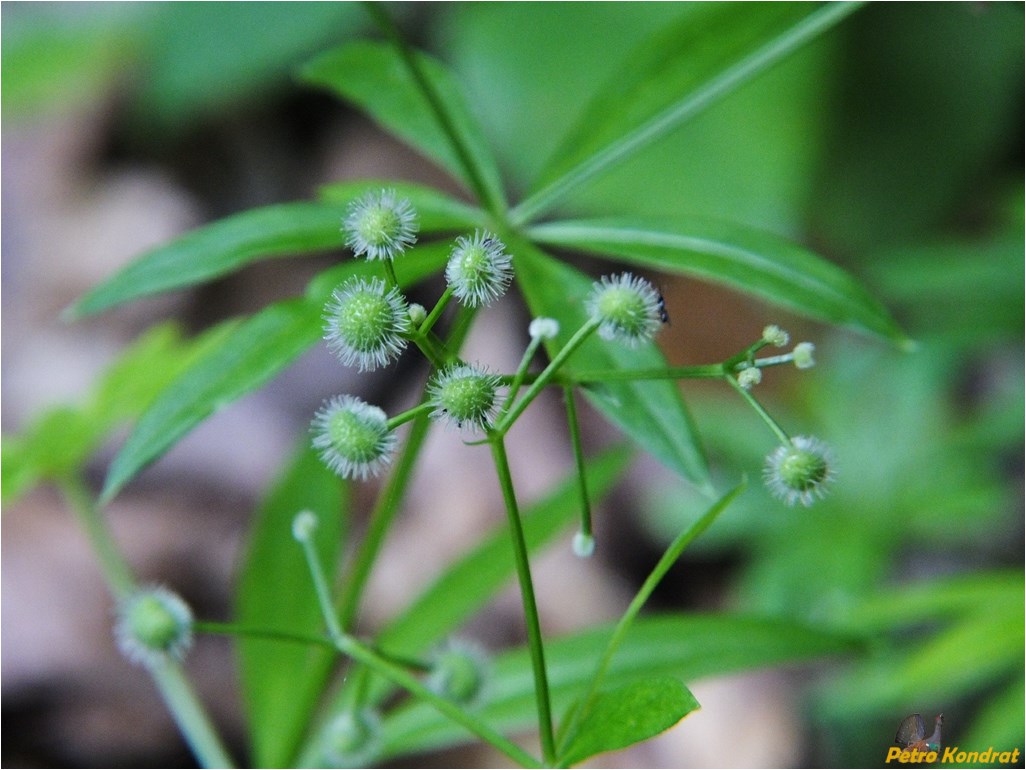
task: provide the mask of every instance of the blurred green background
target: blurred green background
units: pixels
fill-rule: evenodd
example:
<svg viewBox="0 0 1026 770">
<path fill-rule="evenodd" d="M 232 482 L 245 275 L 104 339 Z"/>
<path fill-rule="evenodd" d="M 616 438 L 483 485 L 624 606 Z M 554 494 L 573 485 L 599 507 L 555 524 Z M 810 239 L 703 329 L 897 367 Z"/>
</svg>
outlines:
<svg viewBox="0 0 1026 770">
<path fill-rule="evenodd" d="M 864 658 L 820 671 L 805 692 L 806 742 L 800 754 L 808 766 L 874 766 L 906 713 L 945 714 L 946 744 L 1023 747 L 1023 59 L 1024 7 L 1018 3 L 880 3 L 867 6 L 834 30 L 593 184 L 568 204 L 574 212 L 706 215 L 756 225 L 811 245 L 858 276 L 893 310 L 919 348 L 910 354 L 767 310 L 754 302 L 682 281 L 665 288 L 674 323 L 667 356 L 685 363 L 710 360 L 732 351 L 772 320 L 817 343 L 819 365 L 810 373 L 767 376 L 764 398 L 794 431 L 827 438 L 840 458 L 840 476 L 831 498 L 809 510 L 784 510 L 756 484 L 688 554 L 679 576 L 658 594 L 664 606 L 689 606 L 688 572 L 702 570 L 722 606 L 799 618 L 872 636 Z M 134 164 L 160 168 L 185 188 L 204 220 L 262 203 L 306 197 L 325 179 L 329 146 L 366 141 L 357 113 L 295 83 L 295 68 L 321 49 L 370 32 L 361 8 L 347 3 L 3 3 L 2 91 L 5 138 L 86 112 L 99 122 L 100 140 L 81 158 L 88 175 Z M 694 9 L 679 3 L 419 3 L 390 6 L 415 44 L 436 54 L 455 69 L 517 195 L 528 186 L 601 86 L 628 64 L 638 42 Z M 726 392 L 684 387 L 722 482 L 761 465 L 768 447 L 762 427 Z M 644 482 L 644 505 L 623 526 L 635 546 L 613 570 L 633 580 L 704 503 L 654 471 Z M 18 275 L 18 222 L 5 213 L 4 270 Z M 4 281 L 4 320 L 20 298 Z M 8 697 L 4 720 L 30 718 Z M 5 756 L 32 756 L 29 748 L 12 746 L 9 730 Z M 102 761 L 42 753 L 37 761 Z M 414 163 L 404 172 L 415 178 L 433 173 Z"/>
</svg>

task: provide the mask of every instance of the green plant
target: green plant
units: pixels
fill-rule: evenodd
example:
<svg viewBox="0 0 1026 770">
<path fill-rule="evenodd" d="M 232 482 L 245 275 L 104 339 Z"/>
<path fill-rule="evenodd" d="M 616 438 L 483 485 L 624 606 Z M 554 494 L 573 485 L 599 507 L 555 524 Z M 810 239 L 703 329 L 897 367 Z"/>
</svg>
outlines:
<svg viewBox="0 0 1026 770">
<path fill-rule="evenodd" d="M 393 418 L 355 398 L 326 393 L 314 443 L 333 470 L 350 479 L 388 473 L 354 558 L 344 563 L 339 549 L 348 509 L 344 488 L 305 445 L 271 491 L 256 521 L 231 626 L 197 622 L 197 631 L 236 635 L 254 765 L 368 761 L 478 736 L 523 765 L 565 765 L 647 738 L 675 723 L 697 705 L 680 678 L 853 649 L 850 633 L 823 632 L 802 623 L 722 617 L 635 618 L 656 584 L 686 547 L 734 500 L 740 488 L 720 494 L 675 380 L 697 378 L 723 380 L 766 421 L 782 450 L 771 453 L 770 470 L 779 497 L 809 504 L 831 476 L 831 461 L 818 440 L 791 439 L 750 392 L 768 365 L 811 363 L 807 345 L 781 356 L 757 358 L 762 347 L 781 344 L 780 329 L 770 329 L 744 350 L 710 366 L 671 367 L 648 340 L 666 318 L 664 299 L 639 277 L 604 278 L 600 284 L 555 255 L 565 250 L 712 280 L 817 319 L 904 343 L 906 339 L 883 307 L 841 270 L 782 238 L 736 224 L 625 213 L 611 220 L 548 219 L 574 192 L 852 12 L 852 5 L 696 7 L 646 42 L 633 67 L 598 97 L 518 204 L 507 203 L 508 185 L 455 80 L 442 64 L 408 48 L 379 6 L 369 7 L 391 44 L 356 42 L 317 58 L 304 69 L 303 79 L 342 95 L 452 174 L 470 195 L 470 204 L 424 186 L 377 180 L 329 185 L 316 202 L 281 204 L 234 215 L 155 250 L 74 304 L 70 316 L 82 317 L 158 292 L 211 280 L 259 259 L 339 248 L 344 219 L 350 246 L 373 260 L 346 260 L 311 281 L 304 297 L 279 301 L 174 352 L 183 367 L 129 413 L 142 415 L 110 468 L 99 502 L 108 503 L 134 476 L 213 412 L 258 387 L 322 338 L 326 314 L 328 343 L 345 363 L 367 370 L 386 366 L 411 342 L 433 370 L 418 405 Z M 616 627 L 554 641 L 543 641 L 532 589 L 529 557 L 579 511 L 583 513 L 575 549 L 584 556 L 593 549 L 589 504 L 614 482 L 625 462 L 624 451 L 586 459 L 578 439 L 574 401 L 577 391 L 651 454 L 710 498 L 700 519 L 679 533 Z M 366 581 L 402 502 L 432 415 L 485 435 L 505 500 L 510 526 L 455 565 L 372 641 L 353 635 Z M 5 468 L 22 488 L 42 478 L 57 479 L 91 533 L 116 595 L 130 595 L 135 582 L 115 552 L 76 469 L 115 420 L 87 409 L 60 414 L 5 445 Z M 482 703 L 469 709 L 453 691 L 432 687 L 432 651 L 515 572 L 521 587 L 530 644 L 492 660 Z M 535 510 L 521 512 L 505 452 L 504 435 L 544 387 L 563 389 L 579 472 Z M 512 281 L 534 318 L 522 364 L 502 376 L 469 366 L 458 354 L 479 307 L 497 298 Z M 172 663 L 155 667 L 154 673 L 202 762 L 221 765 L 230 761 Z M 443 270 L 450 284 L 431 310 L 406 305 L 403 290 Z M 332 664 L 341 657 L 350 668 L 339 697 L 320 710 Z M 503 736 L 534 724 L 542 740 L 540 759 Z M 378 715 L 398 687 L 415 696 Z M 416 210 L 421 242 L 414 246 L 406 215 Z M 65 458 L 69 423 L 83 439 Z M 370 222 L 359 222 L 360 201 L 377 209 Z M 530 370 L 543 345 L 549 362 L 539 373 Z M 132 350 L 122 366 L 143 372 Z M 409 423 L 399 453 L 395 429 Z M 375 238 L 375 230 L 399 229 L 392 238 Z M 743 634 L 743 650 L 724 643 Z"/>
</svg>

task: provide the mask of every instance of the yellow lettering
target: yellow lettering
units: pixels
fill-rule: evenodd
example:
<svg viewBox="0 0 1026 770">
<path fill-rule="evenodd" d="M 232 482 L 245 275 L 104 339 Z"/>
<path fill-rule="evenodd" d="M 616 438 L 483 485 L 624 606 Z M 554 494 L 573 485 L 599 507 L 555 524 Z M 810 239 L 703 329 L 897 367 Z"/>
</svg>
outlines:
<svg viewBox="0 0 1026 770">
<path fill-rule="evenodd" d="M 891 746 L 888 750 L 887 757 L 886 755 L 885 763 L 889 763 L 893 760 L 898 758 L 901 753 L 901 748 L 897 746 Z"/>
<path fill-rule="evenodd" d="M 942 763 L 947 763 L 954 762 L 955 751 L 957 747 L 949 746 L 944 749 L 942 757 Z"/>
</svg>

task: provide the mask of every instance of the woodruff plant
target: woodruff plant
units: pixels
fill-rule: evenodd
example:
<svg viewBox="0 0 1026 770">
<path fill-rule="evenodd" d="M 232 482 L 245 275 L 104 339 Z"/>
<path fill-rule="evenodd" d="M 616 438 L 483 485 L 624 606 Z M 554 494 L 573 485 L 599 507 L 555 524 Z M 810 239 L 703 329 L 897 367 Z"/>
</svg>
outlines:
<svg viewBox="0 0 1026 770">
<path fill-rule="evenodd" d="M 350 44 L 311 61 L 302 77 L 360 105 L 377 121 L 450 171 L 468 192 L 471 203 L 420 185 L 372 180 L 328 186 L 319 201 L 276 205 L 240 214 L 150 253 L 80 300 L 68 313 L 83 316 L 152 293 L 209 280 L 259 258 L 349 246 L 355 256 L 315 277 L 304 296 L 277 302 L 247 319 L 221 327 L 178 354 L 179 367 L 148 404 L 110 468 L 98 505 L 67 459 L 44 470 L 60 484 L 88 531 L 118 602 L 116 635 L 125 654 L 148 668 L 202 764 L 227 767 L 233 762 L 178 663 L 195 634 L 218 633 L 235 636 L 254 766 L 341 766 L 367 763 L 477 737 L 524 767 L 565 766 L 648 739 L 699 707 L 681 678 L 847 650 L 848 639 L 782 621 L 690 616 L 638 617 L 643 604 L 686 547 L 739 495 L 744 482 L 722 495 L 716 488 L 677 383 L 696 378 L 722 380 L 758 413 L 773 435 L 763 472 L 768 490 L 785 504 L 809 506 L 825 495 L 836 474 L 833 454 L 820 438 L 788 435 L 753 394 L 768 368 L 786 364 L 805 370 L 814 364 L 811 342 L 762 356 L 765 347 L 788 348 L 789 334 L 772 324 L 748 347 L 716 364 L 670 367 L 652 340 L 668 320 L 665 303 L 644 270 L 705 276 L 818 319 L 904 341 L 889 314 L 843 271 L 794 244 L 742 226 L 681 219 L 560 219 L 554 212 L 567 196 L 850 13 L 855 6 L 789 4 L 705 5 L 650 40 L 641 64 L 612 83 L 522 201 L 510 206 L 501 174 L 455 79 L 442 64 L 408 48 L 382 5 L 366 6 L 390 42 Z M 308 437 L 261 509 L 240 577 L 233 623 L 197 621 L 182 599 L 164 588 L 141 588 L 107 532 L 100 510 L 141 470 L 217 409 L 259 386 L 322 339 L 343 365 L 365 372 L 390 367 L 407 349 L 416 348 L 428 368 L 417 405 L 393 416 L 353 395 L 326 393 Z M 562 639 L 545 639 L 535 595 L 530 556 L 578 517 L 573 553 L 586 559 L 603 546 L 592 533 L 592 503 L 611 486 L 625 463 L 623 450 L 585 458 L 575 409 L 580 394 L 642 447 L 713 500 L 704 514 L 674 539 L 615 626 Z M 405 498 L 427 431 L 439 421 L 492 454 L 507 523 L 449 569 L 371 639 L 358 634 L 364 588 Z M 561 390 L 576 472 L 544 501 L 522 510 L 507 460 L 507 433 L 546 387 Z M 498 372 L 460 355 L 475 316 L 515 287 L 531 312 L 525 352 L 514 372 Z M 514 575 L 520 588 L 527 645 L 490 656 L 457 632 Z M 381 485 L 365 531 L 342 560 L 346 484 L 374 480 Z M 628 264 L 596 281 L 552 255 L 561 248 Z M 407 302 L 407 288 L 435 273 L 444 275 L 447 286 L 430 309 Z M 508 737 L 533 725 L 541 747 L 537 754 Z M 340 665 L 344 675 L 337 689 L 330 674 Z"/>
<path fill-rule="evenodd" d="M 341 352 L 342 363 L 370 369 L 339 342 L 339 329 L 359 328 L 364 350 L 385 351 L 396 356 L 411 340 L 438 369 L 427 386 L 424 402 L 389 421 L 383 411 L 350 395 L 334 396 L 313 419 L 314 443 L 326 465 L 345 479 L 366 479 L 388 468 L 397 444 L 395 429 L 428 411 L 429 418 L 485 434 L 482 443 L 490 444 L 507 505 L 529 637 L 545 765 L 562 755 L 552 725 L 544 652 L 528 554 L 503 443 L 507 432 L 545 385 L 559 386 L 569 394 L 575 388 L 600 385 L 609 377 L 647 379 L 723 378 L 741 393 L 779 438 L 781 444 L 766 459 L 765 480 L 773 494 L 786 503 L 807 505 L 824 496 L 836 473 L 831 450 L 820 439 L 788 436 L 749 392 L 765 367 L 789 363 L 805 369 L 812 365 L 811 343 L 799 343 L 791 353 L 758 359 L 755 354 L 766 345 L 786 346 L 790 336 L 776 325 L 767 326 L 759 340 L 721 365 L 665 369 L 661 372 L 621 370 L 613 375 L 566 372 L 568 358 L 594 333 L 610 343 L 634 348 L 651 342 L 667 318 L 661 294 L 645 279 L 630 273 L 604 277 L 593 285 L 585 303 L 587 317 L 539 374 L 528 373 L 540 340 L 558 335 L 558 321 L 537 317 L 530 324 L 531 341 L 515 374 L 498 375 L 462 361 L 432 330 L 452 296 L 471 308 L 490 303 L 504 294 L 512 277 L 512 259 L 497 235 L 479 232 L 456 239 L 445 272 L 447 288 L 431 312 L 418 321 L 409 317 L 391 265 L 413 242 L 413 204 L 388 189 L 353 202 L 345 221 L 346 243 L 371 256 L 364 243 L 379 244 L 373 258 L 384 261 L 387 285 L 376 279 L 363 285 L 374 301 L 346 303 L 344 297 L 357 296 L 348 282 L 334 291 L 326 311 L 325 340 Z M 320 759 L 345 766 L 370 761 L 381 742 L 379 717 L 357 702 L 335 719 Z M 430 678 L 435 694 L 462 706 L 483 688 L 484 664 L 480 655 L 454 645 L 438 658 Z M 310 544 L 314 532 L 309 512 L 302 512 L 293 525 L 298 540 L 305 545 L 328 627 L 341 654 L 354 643 L 337 624 L 322 569 Z M 582 473 L 581 526 L 572 543 L 576 555 L 589 558 L 595 550 L 586 480 Z M 590 713 L 588 700 L 566 719 L 572 725 Z M 597 689 L 604 673 L 600 669 L 591 688 Z M 504 385 L 510 389 L 504 399 L 499 392 Z"/>
</svg>

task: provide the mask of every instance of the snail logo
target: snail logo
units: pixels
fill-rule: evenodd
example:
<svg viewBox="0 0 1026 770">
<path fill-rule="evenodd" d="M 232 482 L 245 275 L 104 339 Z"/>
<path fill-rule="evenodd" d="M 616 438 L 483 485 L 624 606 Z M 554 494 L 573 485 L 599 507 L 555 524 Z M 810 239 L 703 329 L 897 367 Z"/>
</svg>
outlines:
<svg viewBox="0 0 1026 770">
<path fill-rule="evenodd" d="M 889 749 L 886 761 L 896 760 L 900 763 L 905 764 L 933 763 L 937 761 L 938 756 L 941 746 L 941 732 L 943 721 L 943 714 L 939 714 L 935 719 L 933 734 L 926 738 L 926 726 L 921 714 L 915 713 L 904 718 L 900 724 L 894 740 L 897 746 L 893 746 Z"/>
<path fill-rule="evenodd" d="M 926 736 L 926 725 L 920 714 L 916 713 L 905 717 L 900 724 L 894 739 L 896 745 L 889 748 L 884 763 L 913 764 L 1001 765 L 1019 764 L 1022 753 L 1020 748 L 1004 749 L 991 746 L 984 750 L 962 750 L 958 745 L 942 748 L 942 736 L 943 714 L 936 715 L 932 734 Z"/>
<path fill-rule="evenodd" d="M 943 721 L 943 714 L 937 715 L 933 732 L 929 737 L 925 737 L 925 723 L 920 714 L 916 713 L 908 716 L 902 721 L 895 737 L 895 742 L 901 747 L 910 751 L 927 752 L 936 752 L 940 750 L 941 744 L 941 732 Z"/>
</svg>

